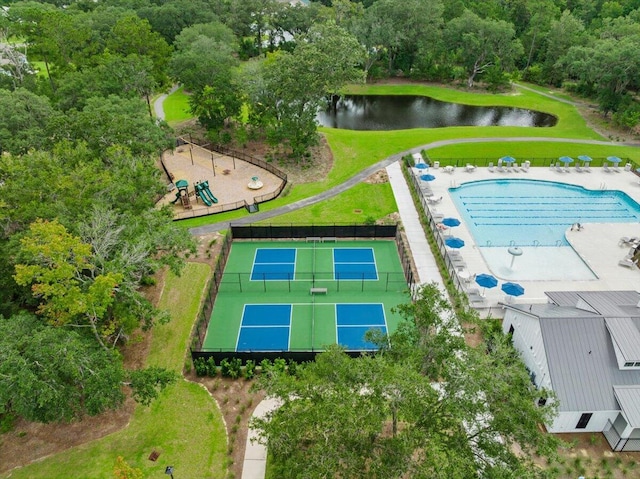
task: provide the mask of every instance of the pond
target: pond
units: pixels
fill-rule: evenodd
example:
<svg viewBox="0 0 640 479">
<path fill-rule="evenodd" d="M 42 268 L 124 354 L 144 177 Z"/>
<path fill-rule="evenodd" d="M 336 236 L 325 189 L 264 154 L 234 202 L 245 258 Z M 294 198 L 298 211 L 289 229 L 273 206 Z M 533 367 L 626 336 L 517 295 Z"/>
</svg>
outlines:
<svg viewBox="0 0 640 479">
<path fill-rule="evenodd" d="M 557 117 L 545 113 L 519 108 L 492 106 L 474 106 L 445 102 L 422 96 L 388 95 L 347 95 L 340 99 L 335 110 L 329 108 L 316 116 L 321 126 L 353 130 L 395 130 L 417 128 L 433 128 L 457 126 L 502 126 L 547 127 L 556 126 Z"/>
</svg>

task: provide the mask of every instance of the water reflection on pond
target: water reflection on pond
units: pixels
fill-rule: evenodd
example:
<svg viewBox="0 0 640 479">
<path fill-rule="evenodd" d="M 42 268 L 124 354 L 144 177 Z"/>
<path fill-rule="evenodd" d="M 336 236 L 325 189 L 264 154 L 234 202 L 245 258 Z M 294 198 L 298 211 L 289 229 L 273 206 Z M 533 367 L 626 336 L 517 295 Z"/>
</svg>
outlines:
<svg viewBox="0 0 640 479">
<path fill-rule="evenodd" d="M 354 130 L 393 130 L 417 128 L 432 128 L 458 126 L 501 126 L 552 127 L 558 122 L 556 117 L 545 113 L 518 108 L 493 106 L 474 106 L 445 102 L 422 96 L 384 95 L 347 95 L 339 101 L 336 110 L 320 111 L 317 117 L 320 124 L 329 127 Z"/>
</svg>

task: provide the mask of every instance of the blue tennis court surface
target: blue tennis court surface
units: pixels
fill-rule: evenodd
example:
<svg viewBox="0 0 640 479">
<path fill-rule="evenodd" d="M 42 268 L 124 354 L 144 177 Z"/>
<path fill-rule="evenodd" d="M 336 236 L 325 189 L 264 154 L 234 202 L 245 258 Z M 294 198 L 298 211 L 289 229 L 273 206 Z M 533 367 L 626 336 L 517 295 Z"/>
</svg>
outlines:
<svg viewBox="0 0 640 479">
<path fill-rule="evenodd" d="M 336 304 L 337 343 L 349 350 L 360 350 L 377 349 L 374 344 L 365 341 L 364 336 L 367 331 L 371 329 L 379 329 L 383 333 L 387 333 L 386 321 L 383 306 L 382 304 Z"/>
<path fill-rule="evenodd" d="M 284 280 L 293 280 L 295 272 L 296 248 L 277 249 L 277 248 L 257 248 L 251 275 L 251 281 L 262 281 L 267 280 L 271 281 Z"/>
<path fill-rule="evenodd" d="M 236 347 L 236 351 L 264 351 L 275 350 L 280 351 L 289 349 L 289 342 L 292 308 L 290 304 L 254 304 L 245 305 Z"/>
<path fill-rule="evenodd" d="M 333 250 L 334 264 L 334 277 L 338 280 L 377 280 L 378 277 L 374 254 L 372 248 L 336 248 Z"/>
</svg>

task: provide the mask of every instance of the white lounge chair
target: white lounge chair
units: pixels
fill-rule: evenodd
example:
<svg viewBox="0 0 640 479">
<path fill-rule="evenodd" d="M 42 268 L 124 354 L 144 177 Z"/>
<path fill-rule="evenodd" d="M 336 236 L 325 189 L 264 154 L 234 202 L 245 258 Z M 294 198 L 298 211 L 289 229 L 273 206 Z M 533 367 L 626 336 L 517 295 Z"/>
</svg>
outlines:
<svg viewBox="0 0 640 479">
<path fill-rule="evenodd" d="M 525 161 L 522 165 L 521 170 L 524 172 L 528 172 L 530 166 L 530 162 L 529 161 Z"/>
<path fill-rule="evenodd" d="M 607 164 L 605 164 L 607 163 L 603 164 L 603 171 L 608 173 L 611 172 L 611 171 Z"/>
<path fill-rule="evenodd" d="M 613 164 L 612 168 L 614 172 L 620 173 L 621 171 L 617 163 L 615 164 Z"/>
<path fill-rule="evenodd" d="M 590 173 L 591 171 L 591 169 L 589 163 L 585 163 L 583 167 L 583 171 L 586 172 Z"/>
<path fill-rule="evenodd" d="M 638 269 L 638 260 L 634 260 L 625 258 L 625 259 L 620 260 L 618 264 L 621 266 L 633 269 Z"/>
<path fill-rule="evenodd" d="M 493 162 L 489 162 L 488 167 L 488 171 L 493 173 L 494 171 L 494 164 Z"/>
<path fill-rule="evenodd" d="M 443 198 L 442 196 L 438 197 L 432 196 L 427 198 L 426 198 L 428 203 L 431 204 L 437 204 L 441 202 Z"/>
<path fill-rule="evenodd" d="M 465 168 L 467 172 L 474 172 L 476 170 L 476 166 L 473 165 L 469 163 L 467 163 Z"/>
<path fill-rule="evenodd" d="M 582 167 L 581 169 L 580 165 L 576 164 L 575 169 L 578 172 L 582 172 Z"/>
<path fill-rule="evenodd" d="M 502 172 L 504 172 L 505 171 L 503 167 L 503 162 L 500 158 L 497 163 L 497 171 Z"/>
</svg>

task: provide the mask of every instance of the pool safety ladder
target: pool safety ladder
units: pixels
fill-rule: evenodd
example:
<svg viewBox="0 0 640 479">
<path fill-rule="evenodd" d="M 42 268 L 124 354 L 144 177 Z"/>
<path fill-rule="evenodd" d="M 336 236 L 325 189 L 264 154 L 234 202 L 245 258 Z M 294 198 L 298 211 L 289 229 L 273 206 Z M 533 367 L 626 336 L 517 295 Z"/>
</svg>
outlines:
<svg viewBox="0 0 640 479">
<path fill-rule="evenodd" d="M 538 240 L 534 240 L 533 242 L 533 246 L 536 247 L 537 247 L 541 244 L 540 243 Z"/>
<path fill-rule="evenodd" d="M 606 190 L 607 188 L 607 186 L 605 182 L 602 182 L 599 187 L 600 190 Z"/>
<path fill-rule="evenodd" d="M 558 247 L 562 246 L 562 240 L 556 240 L 555 246 L 556 245 Z"/>
<path fill-rule="evenodd" d="M 486 242 L 486 246 L 489 247 L 493 246 L 492 245 L 492 244 L 491 240 L 487 240 Z"/>
</svg>

